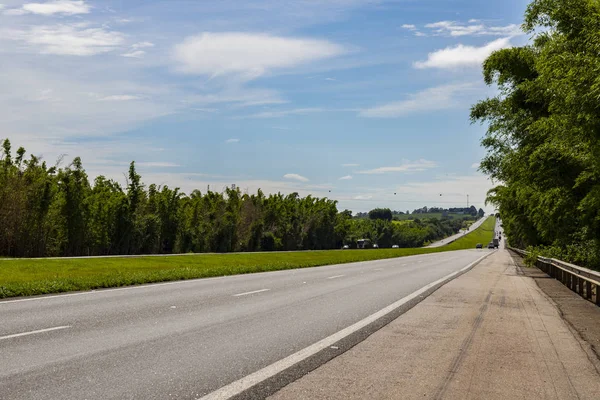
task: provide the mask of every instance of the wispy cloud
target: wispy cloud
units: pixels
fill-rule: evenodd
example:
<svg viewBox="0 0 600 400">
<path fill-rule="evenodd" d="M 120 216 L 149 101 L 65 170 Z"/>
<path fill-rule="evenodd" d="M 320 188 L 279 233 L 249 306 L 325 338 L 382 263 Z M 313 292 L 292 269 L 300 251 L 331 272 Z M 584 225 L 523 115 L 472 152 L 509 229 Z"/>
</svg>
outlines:
<svg viewBox="0 0 600 400">
<path fill-rule="evenodd" d="M 109 52 L 114 50 L 124 42 L 124 36 L 122 33 L 108 30 L 104 28 L 90 28 L 85 24 L 59 24 L 57 25 L 51 25 L 33 26 L 26 30 L 18 30 L 14 29 L 0 30 L 0 35 L 6 39 L 25 42 L 35 48 L 38 48 L 41 53 L 46 54 L 84 56 L 89 56 Z"/>
<path fill-rule="evenodd" d="M 246 118 L 278 118 L 287 116 L 292 115 L 305 115 L 307 114 L 323 112 L 324 110 L 320 108 L 299 108 L 295 109 L 288 110 L 270 111 L 266 111 L 246 116 Z"/>
<path fill-rule="evenodd" d="M 298 174 L 288 173 L 283 176 L 283 178 L 287 179 L 294 180 L 302 182 L 308 182 L 309 180 L 309 179 L 305 177 Z"/>
<path fill-rule="evenodd" d="M 346 163 L 348 164 L 342 164 L 342 167 L 356 167 L 360 166 L 360 164 L 350 163 Z"/>
<path fill-rule="evenodd" d="M 358 195 L 353 197 L 354 200 L 369 200 L 373 198 L 373 196 L 371 195 Z"/>
<path fill-rule="evenodd" d="M 4 11 L 4 15 L 15 15 L 34 14 L 48 16 L 57 14 L 66 15 L 88 14 L 91 10 L 91 6 L 84 1 L 56 0 L 43 3 L 27 3 L 18 8 L 12 8 Z"/>
<path fill-rule="evenodd" d="M 478 169 L 480 167 L 480 163 L 473 163 L 471 166 L 472 169 Z"/>
<path fill-rule="evenodd" d="M 324 40 L 275 36 L 258 33 L 226 32 L 222 33 L 203 33 L 199 35 L 186 38 L 183 42 L 175 46 L 173 56 L 178 65 L 179 71 L 186 73 L 204 75 L 212 77 L 227 75 L 236 75 L 245 79 L 252 79 L 274 70 L 289 68 L 314 61 L 333 57 L 344 53 L 344 48 L 337 44 Z"/>
<path fill-rule="evenodd" d="M 426 89 L 422 91 L 410 95 L 408 99 L 386 104 L 363 110 L 358 114 L 363 117 L 376 118 L 390 118 L 399 117 L 419 112 L 437 110 L 450 109 L 460 104 L 455 98 L 466 92 L 470 92 L 475 86 L 469 83 L 460 83 L 440 86 Z"/>
<path fill-rule="evenodd" d="M 398 166 L 381 167 L 373 169 L 368 170 L 358 171 L 359 174 L 375 174 L 398 173 L 403 173 L 418 172 L 423 171 L 434 168 L 438 165 L 435 162 L 423 159 L 413 161 L 406 161 L 402 164 Z"/>
<path fill-rule="evenodd" d="M 467 46 L 460 44 L 453 47 L 448 47 L 428 54 L 427 60 L 415 62 L 414 67 L 420 69 L 430 68 L 451 69 L 461 67 L 479 67 L 492 52 L 505 48 L 511 47 L 510 38 L 502 38 L 491 42 L 481 47 Z"/>
<path fill-rule="evenodd" d="M 344 176 L 338 179 L 341 180 L 352 180 L 353 178 L 353 176 L 349 175 L 345 175 L 347 176 Z"/>
<path fill-rule="evenodd" d="M 413 31 L 417 30 L 417 27 L 413 24 L 403 24 L 401 27 L 408 30 Z"/>
<path fill-rule="evenodd" d="M 230 143 L 229 144 L 233 143 L 237 143 L 241 140 L 236 138 L 232 138 L 227 140 L 226 139 L 226 143 Z"/>
<path fill-rule="evenodd" d="M 522 31 L 518 25 L 514 24 L 503 26 L 487 26 L 480 21 L 471 19 L 467 24 L 455 21 L 442 21 L 426 24 L 425 28 L 432 30 L 432 34 L 456 37 L 463 36 L 481 36 L 485 35 L 494 36 L 500 36 L 511 37 L 521 35 Z"/>
<path fill-rule="evenodd" d="M 127 53 L 121 54 L 121 56 L 129 58 L 143 58 L 143 57 L 146 53 L 145 51 L 141 50 L 136 50 Z"/>
<path fill-rule="evenodd" d="M 140 49 L 155 47 L 154 46 L 154 44 L 150 42 L 144 41 L 146 42 L 141 42 L 133 44 L 130 51 L 121 55 L 121 56 L 131 58 L 143 58 L 143 57 L 146 53 L 146 51 Z"/>
</svg>

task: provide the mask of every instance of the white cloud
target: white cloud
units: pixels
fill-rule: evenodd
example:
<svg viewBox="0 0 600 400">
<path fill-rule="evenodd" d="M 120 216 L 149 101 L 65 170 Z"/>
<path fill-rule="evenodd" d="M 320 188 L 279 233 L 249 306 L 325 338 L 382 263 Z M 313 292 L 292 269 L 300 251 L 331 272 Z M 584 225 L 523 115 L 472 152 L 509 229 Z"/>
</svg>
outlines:
<svg viewBox="0 0 600 400">
<path fill-rule="evenodd" d="M 298 174 L 286 174 L 282 177 L 286 179 L 294 180 L 302 182 L 308 182 L 309 180 L 309 179 L 305 177 Z"/>
<path fill-rule="evenodd" d="M 467 24 L 454 21 L 442 21 L 426 24 L 425 27 L 433 30 L 434 34 L 439 35 L 458 37 L 463 36 L 483 36 L 483 35 L 512 37 L 521 35 L 522 33 L 519 26 L 515 24 L 511 24 L 506 26 L 487 26 L 479 21 L 471 19 Z"/>
<path fill-rule="evenodd" d="M 342 164 L 342 167 L 357 167 L 361 164 L 348 163 L 346 164 Z"/>
<path fill-rule="evenodd" d="M 129 58 L 142 58 L 146 53 L 145 51 L 141 50 L 135 50 L 137 51 L 132 51 L 127 53 L 121 54 L 121 56 Z"/>
<path fill-rule="evenodd" d="M 107 30 L 103 28 L 86 28 L 87 24 L 61 24 L 49 26 L 33 26 L 28 30 L 8 30 L 0 31 L 0 36 L 11 40 L 22 41 L 28 44 L 39 48 L 41 53 L 46 54 L 88 56 L 109 52 L 115 50 L 124 40 L 124 35 L 119 32 Z"/>
<path fill-rule="evenodd" d="M 371 195 L 358 195 L 353 197 L 354 200 L 369 200 L 373 198 L 373 196 Z"/>
<path fill-rule="evenodd" d="M 107 96 L 99 98 L 100 101 L 115 101 L 119 102 L 126 101 L 138 100 L 142 98 L 142 97 L 135 95 L 109 95 L 111 96 Z"/>
<path fill-rule="evenodd" d="M 121 56 L 129 58 L 143 58 L 143 57 L 146 53 L 146 51 L 139 49 L 149 48 L 154 47 L 154 44 L 150 42 L 146 41 L 144 42 L 139 42 L 132 45 L 130 51 L 121 55 Z"/>
<path fill-rule="evenodd" d="M 480 167 L 480 163 L 473 163 L 471 166 L 472 169 L 478 169 Z"/>
<path fill-rule="evenodd" d="M 425 61 L 421 61 L 414 63 L 414 67 L 419 69 L 432 68 L 451 69 L 461 67 L 479 67 L 483 62 L 492 52 L 505 48 L 511 47 L 510 38 L 502 38 L 491 42 L 481 47 L 466 46 L 461 44 L 454 47 L 449 47 L 428 54 L 428 59 Z"/>
<path fill-rule="evenodd" d="M 340 178 L 338 179 L 340 180 L 351 180 L 354 178 L 350 175 L 346 175 L 348 176 L 344 176 Z"/>
<path fill-rule="evenodd" d="M 415 31 L 417 29 L 415 25 L 413 24 L 403 24 L 401 27 L 408 30 Z"/>
<path fill-rule="evenodd" d="M 241 140 L 236 138 L 232 138 L 227 140 L 226 139 L 226 143 L 237 143 Z"/>
<path fill-rule="evenodd" d="M 247 116 L 249 118 L 275 118 L 284 117 L 290 115 L 304 115 L 308 114 L 313 113 L 323 112 L 324 110 L 320 108 L 300 108 L 296 109 L 276 111 L 266 111 L 254 114 Z"/>
<path fill-rule="evenodd" d="M 7 15 L 16 15 L 33 14 L 46 16 L 50 16 L 55 14 L 70 15 L 87 14 L 91 12 L 91 7 L 85 1 L 71 0 L 57 0 L 44 3 L 26 3 L 21 8 L 13 9 L 9 9 L 3 13 Z"/>
<path fill-rule="evenodd" d="M 384 167 L 368 170 L 358 171 L 359 174 L 375 174 L 396 173 L 398 172 L 403 173 L 407 173 L 424 171 L 436 167 L 437 165 L 435 162 L 423 159 L 413 161 L 406 161 L 402 164 L 398 166 Z"/>
<path fill-rule="evenodd" d="M 474 84 L 465 83 L 460 84 L 452 84 L 429 88 L 411 95 L 405 100 L 390 103 L 363 110 L 358 114 L 363 117 L 378 118 L 391 118 L 403 116 L 414 113 L 426 111 L 449 109 L 457 106 L 461 103 L 456 98 L 470 92 L 474 88 Z"/>
<path fill-rule="evenodd" d="M 213 77 L 227 75 L 236 75 L 246 79 L 255 78 L 273 70 L 288 68 L 307 63 L 336 56 L 344 53 L 344 47 L 328 41 L 313 39 L 281 37 L 257 33 L 226 32 L 224 33 L 205 33 L 187 38 L 175 47 L 173 55 L 180 71 L 185 73 L 205 75 Z"/>
<path fill-rule="evenodd" d="M 133 49 L 150 48 L 156 46 L 152 43 L 147 41 L 142 42 L 136 43 L 131 46 Z"/>
</svg>

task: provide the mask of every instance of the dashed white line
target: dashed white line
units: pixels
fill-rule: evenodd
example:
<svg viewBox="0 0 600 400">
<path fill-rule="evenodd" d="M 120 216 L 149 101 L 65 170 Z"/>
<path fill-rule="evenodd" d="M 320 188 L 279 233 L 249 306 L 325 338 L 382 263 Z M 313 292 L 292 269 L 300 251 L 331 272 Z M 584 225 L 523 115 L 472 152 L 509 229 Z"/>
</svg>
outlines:
<svg viewBox="0 0 600 400">
<path fill-rule="evenodd" d="M 332 276 L 325 279 L 334 279 L 339 278 L 344 276 L 346 275 L 334 275 L 336 276 Z"/>
<path fill-rule="evenodd" d="M 8 339 L 13 338 L 31 335 L 41 333 L 70 328 L 72 326 L 60 326 L 58 327 L 48 328 L 44 329 L 27 332 L 2 336 L 1 335 L 0 340 Z"/>
<path fill-rule="evenodd" d="M 383 268 L 377 268 L 372 271 L 383 271 Z"/>
<path fill-rule="evenodd" d="M 247 292 L 236 294 L 232 296 L 235 297 L 236 297 L 248 295 L 258 293 L 269 291 L 271 289 L 261 289 L 259 290 L 258 290 Z"/>
</svg>

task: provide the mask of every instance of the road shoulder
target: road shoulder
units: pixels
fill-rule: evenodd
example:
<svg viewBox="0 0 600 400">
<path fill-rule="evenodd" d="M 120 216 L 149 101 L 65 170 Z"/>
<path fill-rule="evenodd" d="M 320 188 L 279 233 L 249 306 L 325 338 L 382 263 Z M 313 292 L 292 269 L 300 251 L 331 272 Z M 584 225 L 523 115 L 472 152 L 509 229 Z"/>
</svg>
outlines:
<svg viewBox="0 0 600 400">
<path fill-rule="evenodd" d="M 595 364 L 596 368 L 600 371 L 600 308 L 591 302 L 584 299 L 557 280 L 552 278 L 536 267 L 527 267 L 519 255 L 511 253 L 513 260 L 518 267 L 518 271 L 535 282 L 539 288 L 558 309 L 562 317 L 581 340 L 583 347 L 588 353 L 591 362 Z"/>
<path fill-rule="evenodd" d="M 469 399 L 544 398 L 557 399 L 568 398 L 593 399 L 600 390 L 600 375 L 566 321 L 562 319 L 559 310 L 538 287 L 534 280 L 522 274 L 506 251 L 498 251 L 470 271 L 448 283 L 416 306 L 356 346 L 289 385 L 274 395 L 272 399 L 383 399 L 392 398 L 415 399 L 432 398 Z"/>
</svg>

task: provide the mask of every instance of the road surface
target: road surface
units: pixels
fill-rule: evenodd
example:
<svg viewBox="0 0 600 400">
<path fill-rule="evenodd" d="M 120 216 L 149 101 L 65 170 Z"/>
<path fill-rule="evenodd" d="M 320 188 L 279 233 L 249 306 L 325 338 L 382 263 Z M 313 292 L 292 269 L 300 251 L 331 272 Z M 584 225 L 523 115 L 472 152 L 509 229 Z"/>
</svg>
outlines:
<svg viewBox="0 0 600 400">
<path fill-rule="evenodd" d="M 445 285 L 423 301 L 380 330 L 348 351 L 280 390 L 269 400 L 292 400 L 299 399 L 330 400 L 397 399 L 410 400 L 445 399 L 449 400 L 564 399 L 595 400 L 600 398 L 600 359 L 561 316 L 561 312 L 532 279 L 523 275 L 506 250 L 498 250 L 469 271 Z"/>
<path fill-rule="evenodd" d="M 424 247 L 429 248 L 440 247 L 448 244 L 464 236 L 480 226 L 488 217 L 483 217 L 478 220 L 471 225 L 468 230 L 462 231 L 456 234 L 436 242 Z M 487 243 L 482 243 L 483 247 L 487 245 Z"/>
<path fill-rule="evenodd" d="M 0 301 L 0 399 L 128 399 L 198 398 L 266 367 L 367 317 L 425 286 L 463 268 L 486 254 L 489 250 L 466 250 L 369 262 L 188 281 L 33 298 Z"/>
</svg>

